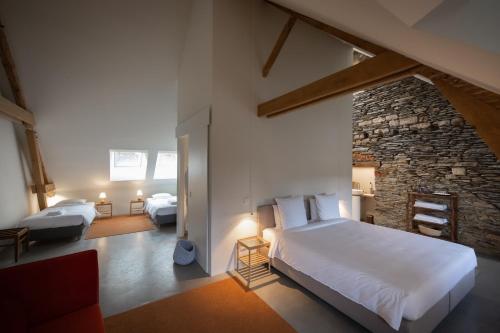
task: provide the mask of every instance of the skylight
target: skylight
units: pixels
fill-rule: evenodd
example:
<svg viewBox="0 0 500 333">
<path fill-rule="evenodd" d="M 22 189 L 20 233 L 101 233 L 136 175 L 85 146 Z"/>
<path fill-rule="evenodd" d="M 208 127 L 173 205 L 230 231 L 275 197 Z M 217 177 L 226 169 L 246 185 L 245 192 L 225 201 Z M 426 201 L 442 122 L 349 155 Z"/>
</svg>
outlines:
<svg viewBox="0 0 500 333">
<path fill-rule="evenodd" d="M 110 150 L 110 181 L 121 181 L 144 180 L 146 177 L 148 151 L 120 150 Z"/>
<path fill-rule="evenodd" d="M 159 151 L 157 157 L 155 169 L 154 174 L 154 179 L 177 179 L 177 152 L 173 151 Z"/>
</svg>

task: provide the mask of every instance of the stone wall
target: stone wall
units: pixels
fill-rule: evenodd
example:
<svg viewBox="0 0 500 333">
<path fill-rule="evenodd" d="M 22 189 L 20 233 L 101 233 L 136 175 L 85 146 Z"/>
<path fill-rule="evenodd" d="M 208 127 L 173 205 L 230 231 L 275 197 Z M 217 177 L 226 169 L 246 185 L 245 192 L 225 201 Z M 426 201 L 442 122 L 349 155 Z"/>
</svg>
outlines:
<svg viewBox="0 0 500 333">
<path fill-rule="evenodd" d="M 430 190 L 445 190 L 459 193 L 458 236 L 459 242 L 474 247 L 477 252 L 493 255 L 500 257 L 500 165 L 493 154 L 475 132 L 443 97 L 434 86 L 414 78 L 409 78 L 387 85 L 354 94 L 353 138 L 353 162 L 374 161 L 381 164 L 376 171 L 376 208 L 370 213 L 374 215 L 376 224 L 402 229 L 406 229 L 405 215 L 406 211 L 407 192 L 421 185 Z"/>
</svg>

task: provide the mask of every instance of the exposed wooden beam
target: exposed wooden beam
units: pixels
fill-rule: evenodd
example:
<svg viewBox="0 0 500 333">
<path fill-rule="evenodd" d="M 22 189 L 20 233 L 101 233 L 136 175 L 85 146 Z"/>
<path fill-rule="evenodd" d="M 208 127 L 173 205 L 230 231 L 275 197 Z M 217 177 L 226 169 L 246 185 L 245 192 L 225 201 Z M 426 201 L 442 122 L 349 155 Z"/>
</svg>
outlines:
<svg viewBox="0 0 500 333">
<path fill-rule="evenodd" d="M 454 86 L 442 78 L 437 78 L 432 80 L 435 85 L 470 125 L 474 126 L 478 134 L 495 154 L 498 160 L 500 160 L 500 110 L 462 91 L 462 88 Z"/>
<path fill-rule="evenodd" d="M 27 110 L 25 99 L 20 86 L 15 65 L 12 54 L 10 49 L 5 31 L 5 27 L 0 20 L 0 54 L 3 65 L 15 99 L 16 104 L 22 108 Z"/>
<path fill-rule="evenodd" d="M 35 122 L 34 117 L 32 113 L 20 107 L 1 96 L 0 97 L 0 112 L 4 114 L 12 120 L 29 126 L 34 126 Z"/>
<path fill-rule="evenodd" d="M 264 78 L 268 75 L 270 70 L 279 54 L 293 27 L 297 19 L 295 15 L 291 15 L 282 30 L 269 56 L 263 68 L 262 74 Z"/>
<path fill-rule="evenodd" d="M 42 191 L 47 194 L 55 191 L 56 187 L 55 188 L 55 184 L 51 183 L 47 183 L 47 184 L 42 185 Z M 32 193 L 35 194 L 37 193 L 37 189 L 36 185 L 32 185 L 31 188 Z"/>
<path fill-rule="evenodd" d="M 42 164 L 38 144 L 38 140 L 36 132 L 32 129 L 27 128 L 26 131 L 27 140 L 29 151 L 30 156 L 32 163 L 32 173 L 34 185 L 36 189 L 37 197 L 40 210 L 47 208 L 47 202 L 45 190 L 45 186 L 43 176 Z"/>
<path fill-rule="evenodd" d="M 353 35 L 324 23 L 305 15 L 299 13 L 275 3 L 270 1 L 265 1 L 270 4 L 287 13 L 329 34 L 348 43 L 372 54 L 377 55 L 387 51 L 386 49 L 380 46 Z"/>
<path fill-rule="evenodd" d="M 289 111 L 296 108 L 327 98 L 360 90 L 377 85 L 396 80 L 409 76 L 414 75 L 420 64 L 413 60 L 391 51 L 387 51 L 358 64 L 328 76 L 295 90 L 271 100 L 263 103 L 258 106 L 258 117 L 268 116 Z"/>
</svg>

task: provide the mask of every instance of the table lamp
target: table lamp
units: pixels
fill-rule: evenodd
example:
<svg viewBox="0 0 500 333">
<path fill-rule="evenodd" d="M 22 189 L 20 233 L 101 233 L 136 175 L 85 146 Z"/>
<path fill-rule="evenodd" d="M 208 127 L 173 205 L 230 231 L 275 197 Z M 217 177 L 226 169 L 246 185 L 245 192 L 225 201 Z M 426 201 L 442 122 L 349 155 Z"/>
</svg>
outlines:
<svg viewBox="0 0 500 333">
<path fill-rule="evenodd" d="M 142 190 L 138 189 L 140 190 L 137 190 L 137 199 L 138 201 L 142 201 L 142 198 L 143 194 Z"/>
<path fill-rule="evenodd" d="M 101 192 L 99 195 L 100 203 L 105 203 L 106 201 L 107 196 L 105 192 Z"/>
</svg>

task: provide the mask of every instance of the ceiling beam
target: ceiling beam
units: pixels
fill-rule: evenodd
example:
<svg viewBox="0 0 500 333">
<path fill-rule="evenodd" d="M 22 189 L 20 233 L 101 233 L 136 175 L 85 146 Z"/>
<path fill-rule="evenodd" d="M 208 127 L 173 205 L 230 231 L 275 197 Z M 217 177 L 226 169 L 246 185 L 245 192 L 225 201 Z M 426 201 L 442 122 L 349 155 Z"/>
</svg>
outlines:
<svg viewBox="0 0 500 333">
<path fill-rule="evenodd" d="M 27 109 L 26 102 L 20 86 L 18 77 L 12 54 L 10 49 L 5 31 L 5 27 L 0 20 L 0 56 L 15 100 L 16 104 L 23 109 Z"/>
<path fill-rule="evenodd" d="M 342 30 L 333 27 L 310 17 L 299 13 L 275 3 L 270 1 L 265 1 L 275 7 L 295 17 L 300 20 L 313 26 L 335 37 L 354 46 L 370 53 L 374 55 L 378 55 L 388 50 L 380 46 L 348 33 Z"/>
<path fill-rule="evenodd" d="M 273 65 L 281 50 L 291 31 L 297 19 L 296 15 L 291 15 L 282 30 L 269 56 L 263 68 L 262 73 L 263 77 L 267 77 L 271 68 Z"/>
<path fill-rule="evenodd" d="M 413 60 L 391 51 L 387 51 L 372 58 L 311 83 L 307 85 L 271 100 L 263 103 L 258 106 L 258 117 L 270 116 L 289 111 L 296 108 L 328 98 L 360 90 L 377 85 L 401 79 L 415 74 L 420 64 Z"/>
<path fill-rule="evenodd" d="M 11 102 L 4 97 L 0 96 L 0 112 L 4 114 L 12 120 L 32 127 L 36 123 L 33 115 L 31 112 L 24 109 Z"/>
<path fill-rule="evenodd" d="M 468 93 L 464 92 L 462 88 L 454 86 L 443 78 L 436 78 L 431 80 L 444 96 L 464 118 L 467 122 L 474 127 L 477 133 L 493 152 L 496 156 L 497 160 L 500 160 L 500 110 L 477 98 Z"/>
</svg>

